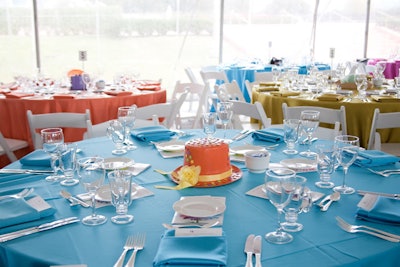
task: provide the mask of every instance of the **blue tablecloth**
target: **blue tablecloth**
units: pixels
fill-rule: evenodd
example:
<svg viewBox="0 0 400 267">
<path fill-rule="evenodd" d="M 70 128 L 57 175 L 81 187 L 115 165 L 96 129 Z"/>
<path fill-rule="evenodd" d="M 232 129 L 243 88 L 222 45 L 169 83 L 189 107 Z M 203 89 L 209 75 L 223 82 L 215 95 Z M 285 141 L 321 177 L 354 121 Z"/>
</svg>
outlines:
<svg viewBox="0 0 400 267">
<path fill-rule="evenodd" d="M 129 152 L 125 156 L 142 163 L 151 163 L 151 167 L 132 179 L 136 182 L 154 192 L 153 196 L 134 200 L 128 211 L 134 216 L 134 222 L 127 225 L 116 225 L 109 220 L 106 224 L 95 227 L 89 227 L 79 223 L 24 237 L 4 243 L 0 243 L 0 266 L 16 267 L 23 266 L 40 266 L 78 264 L 86 264 L 91 267 L 108 267 L 113 265 L 121 253 L 127 236 L 140 232 L 146 232 L 146 245 L 136 256 L 136 266 L 151 266 L 162 236 L 165 230 L 161 224 L 171 222 L 174 212 L 172 205 L 183 196 L 209 195 L 226 197 L 227 208 L 224 214 L 223 229 L 226 235 L 229 267 L 245 266 L 246 257 L 243 248 L 248 234 L 264 235 L 277 227 L 277 211 L 267 200 L 247 195 L 247 191 L 263 183 L 264 175 L 249 173 L 242 162 L 231 162 L 243 170 L 242 179 L 227 185 L 211 188 L 187 188 L 180 191 L 156 189 L 154 185 L 175 185 L 169 179 L 153 171 L 154 168 L 170 171 L 182 165 L 183 157 L 166 159 L 162 158 L 152 144 L 135 141 L 139 148 Z M 363 234 L 350 234 L 342 230 L 336 225 L 335 216 L 340 216 L 352 223 L 359 223 L 355 217 L 360 194 L 343 195 L 339 202 L 335 202 L 327 212 L 321 212 L 315 205 L 309 213 L 300 214 L 299 221 L 305 225 L 301 232 L 293 233 L 294 242 L 283 245 L 274 245 L 262 240 L 262 260 L 263 266 L 383 266 L 398 266 L 400 251 L 400 244 L 386 241 Z M 90 214 L 90 210 L 78 206 L 70 207 L 68 202 L 59 195 L 60 190 L 65 189 L 74 194 L 84 192 L 83 188 L 79 185 L 67 188 L 55 183 L 46 182 L 43 175 L 10 175 L 0 174 L 1 191 L 30 187 L 34 187 L 36 192 L 57 210 L 54 216 L 23 224 L 0 229 L 0 234 L 69 216 L 83 217 Z M 347 183 L 357 189 L 390 193 L 399 193 L 400 184 L 399 175 L 383 178 L 357 166 L 351 166 L 348 173 Z M 83 152 L 79 157 L 97 155 L 107 158 L 114 157 L 111 152 L 114 146 L 105 136 L 77 143 Z M 327 194 L 332 193 L 330 189 L 317 189 L 313 184 L 319 179 L 316 171 L 301 174 L 308 179 L 307 184 L 309 188 Z M 281 142 L 276 150 L 271 151 L 271 162 L 277 162 L 288 157 L 281 152 L 286 146 Z M 239 141 L 232 143 L 231 147 L 246 144 L 269 145 L 273 143 L 254 140 L 249 136 Z M 362 222 L 400 235 L 400 227 L 377 224 Z M 104 214 L 109 218 L 115 214 L 114 206 L 98 208 L 98 213 Z M 333 175 L 333 180 L 337 185 L 342 182 L 342 170 L 337 170 Z M 21 168 L 20 162 L 14 162 L 7 168 Z M 226 137 L 232 137 L 238 132 L 229 130 Z M 201 130 L 196 130 L 197 137 L 205 137 Z M 218 130 L 216 136 L 223 137 L 223 130 Z M 306 147 L 299 146 L 300 151 Z M 181 140 L 189 140 L 189 136 Z"/>
</svg>

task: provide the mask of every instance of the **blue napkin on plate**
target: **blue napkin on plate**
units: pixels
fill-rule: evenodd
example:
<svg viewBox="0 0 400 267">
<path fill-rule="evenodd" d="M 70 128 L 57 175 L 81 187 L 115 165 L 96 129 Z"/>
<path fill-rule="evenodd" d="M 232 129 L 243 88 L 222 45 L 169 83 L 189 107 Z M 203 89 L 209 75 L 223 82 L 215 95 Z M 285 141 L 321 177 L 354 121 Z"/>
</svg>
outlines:
<svg viewBox="0 0 400 267">
<path fill-rule="evenodd" d="M 22 198 L 7 198 L 0 201 L 0 228 L 8 226 L 22 223 L 37 220 L 41 218 L 49 216 L 54 214 L 56 210 L 48 204 L 39 196 L 32 196 L 26 199 Z M 39 201 L 44 204 L 43 209 L 35 208 L 35 204 L 30 204 L 29 201 L 37 203 Z M 9 194 L 7 193 L 1 194 L 3 195 Z"/>
<path fill-rule="evenodd" d="M 366 167 L 370 167 L 381 166 L 395 163 L 400 161 L 400 158 L 390 154 L 384 152 L 379 150 L 366 150 L 362 151 L 359 151 L 359 153 L 357 159 L 355 160 L 355 164 L 359 166 Z"/>
<path fill-rule="evenodd" d="M 373 222 L 389 224 L 400 225 L 400 201 L 396 199 L 389 198 L 381 196 L 378 196 L 375 203 L 372 208 L 372 209 L 368 211 L 362 208 L 358 208 L 357 213 L 357 218 Z"/>
<path fill-rule="evenodd" d="M 41 149 L 38 149 L 32 152 L 20 159 L 20 163 L 23 165 L 36 166 L 51 167 L 51 163 L 50 156 L 48 153 Z"/>
<path fill-rule="evenodd" d="M 278 143 L 279 142 L 283 142 L 284 138 L 284 130 L 281 128 L 266 128 L 264 129 L 258 130 L 254 132 L 253 131 L 252 137 L 255 139 L 263 141 Z"/>
<path fill-rule="evenodd" d="M 155 257 L 153 261 L 153 266 L 183 266 L 187 267 L 194 266 L 226 266 L 227 262 L 227 247 L 226 238 L 224 235 L 220 236 L 186 236 L 174 237 L 175 230 L 167 230 L 162 237 Z"/>
<path fill-rule="evenodd" d="M 167 140 L 171 138 L 176 135 L 176 133 L 166 128 L 165 126 L 158 125 L 156 126 L 150 126 L 133 129 L 131 132 L 131 135 L 142 141 L 144 141 L 148 142 L 153 141 L 155 142 L 163 140 Z"/>
</svg>

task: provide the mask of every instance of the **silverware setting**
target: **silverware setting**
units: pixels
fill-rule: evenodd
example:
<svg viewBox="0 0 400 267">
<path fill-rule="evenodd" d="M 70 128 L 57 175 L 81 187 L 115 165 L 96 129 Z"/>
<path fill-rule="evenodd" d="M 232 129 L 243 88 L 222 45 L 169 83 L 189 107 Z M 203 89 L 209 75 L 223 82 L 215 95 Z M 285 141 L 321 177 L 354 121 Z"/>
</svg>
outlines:
<svg viewBox="0 0 400 267">
<path fill-rule="evenodd" d="M 384 177 L 389 177 L 391 175 L 396 174 L 400 174 L 400 170 L 399 169 L 395 169 L 379 171 L 374 170 L 370 168 L 367 168 L 370 172 L 380 175 Z"/>
<path fill-rule="evenodd" d="M 371 227 L 370 227 L 363 225 L 352 225 L 343 220 L 341 217 L 337 216 L 336 215 L 336 219 L 339 226 L 341 228 L 347 232 L 352 233 L 363 233 L 375 236 L 382 239 L 392 242 L 400 242 L 400 236 L 384 231 Z"/>
<path fill-rule="evenodd" d="M 61 190 L 60 193 L 61 196 L 69 201 L 71 206 L 80 205 L 86 208 L 91 207 L 91 205 L 90 205 L 76 197 L 72 196 L 69 192 L 65 190 Z"/>
<path fill-rule="evenodd" d="M 54 172 L 51 170 L 41 170 L 23 169 L 0 169 L 0 174 L 49 174 Z"/>
<path fill-rule="evenodd" d="M 261 253 L 262 243 L 261 236 L 259 235 L 255 236 L 254 234 L 250 234 L 246 239 L 244 251 L 246 254 L 246 262 L 245 267 L 253 267 L 253 254 L 255 255 L 255 259 L 256 263 L 255 262 L 255 267 L 262 267 L 261 260 Z"/>
<path fill-rule="evenodd" d="M 318 205 L 321 209 L 321 211 L 327 211 L 331 204 L 335 201 L 341 200 L 340 199 L 341 196 L 339 192 L 335 192 L 325 197 Z"/>
<path fill-rule="evenodd" d="M 170 229 L 187 228 L 193 227 L 204 228 L 211 228 L 218 225 L 221 222 L 218 220 L 216 221 L 211 221 L 207 223 L 203 224 L 194 223 L 180 224 L 170 224 L 164 223 L 162 224 L 166 229 Z"/>
<path fill-rule="evenodd" d="M 236 135 L 231 139 L 234 141 L 238 141 L 246 137 L 253 132 L 255 131 L 252 129 L 248 129 L 246 130 L 247 129 L 243 130 L 238 134 Z"/>
<path fill-rule="evenodd" d="M 373 195 L 377 195 L 390 198 L 396 199 L 400 199 L 400 194 L 393 194 L 387 193 L 375 192 L 369 191 L 357 190 L 358 194 L 362 195 L 369 194 Z"/>
<path fill-rule="evenodd" d="M 126 267 L 134 267 L 134 266 L 136 255 L 138 251 L 143 249 L 144 248 L 145 238 L 146 237 L 144 233 L 139 233 L 132 236 L 128 236 L 124 246 L 123 247 L 123 251 L 117 261 L 113 266 L 116 267 L 122 267 L 127 253 L 129 250 L 133 250 L 133 252 L 131 256 L 125 266 Z"/>
<path fill-rule="evenodd" d="M 33 192 L 35 190 L 32 188 L 26 188 L 21 191 L 17 193 L 13 194 L 6 195 L 0 196 L 0 200 L 6 199 L 9 198 L 13 198 L 17 199 L 19 198 L 23 198 L 27 196 Z"/>
</svg>

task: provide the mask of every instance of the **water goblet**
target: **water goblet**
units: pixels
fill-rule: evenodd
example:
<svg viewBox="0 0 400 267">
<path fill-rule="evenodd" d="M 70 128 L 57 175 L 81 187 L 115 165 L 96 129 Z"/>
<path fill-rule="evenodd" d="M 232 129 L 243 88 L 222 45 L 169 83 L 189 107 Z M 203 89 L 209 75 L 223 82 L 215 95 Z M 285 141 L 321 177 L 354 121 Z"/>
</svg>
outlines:
<svg viewBox="0 0 400 267">
<path fill-rule="evenodd" d="M 317 127 L 318 129 L 320 112 L 319 111 L 311 110 L 303 110 L 300 115 L 301 123 L 302 130 L 307 134 L 307 143 L 308 147 L 307 151 L 300 152 L 300 155 L 305 157 L 312 158 L 316 156 L 316 153 L 311 151 L 311 146 L 313 134 L 316 131 Z"/>
<path fill-rule="evenodd" d="M 117 215 L 111 217 L 111 222 L 118 224 L 126 224 L 132 222 L 134 218 L 133 215 L 127 214 L 130 205 L 132 201 L 132 172 L 125 170 L 116 170 L 108 173 L 108 178 L 110 187 L 111 195 L 111 201 L 112 205 L 116 208 Z"/>
<path fill-rule="evenodd" d="M 134 126 L 136 118 L 136 112 L 137 108 L 136 104 L 131 106 L 127 106 L 119 107 L 118 110 L 118 121 L 120 121 L 124 127 L 125 128 L 124 139 L 125 148 L 128 150 L 134 150 L 137 148 L 130 139 L 130 133 Z"/>
<path fill-rule="evenodd" d="M 320 144 L 316 146 L 316 148 L 318 157 L 317 158 L 317 169 L 319 174 L 319 178 L 320 180 L 315 183 L 316 186 L 322 188 L 330 188 L 334 187 L 334 183 L 331 180 L 331 175 L 335 169 L 336 158 L 335 153 L 334 145 L 332 144 Z"/>
<path fill-rule="evenodd" d="M 286 147 L 288 147 L 282 152 L 288 155 L 294 155 L 298 153 L 298 152 L 295 148 L 295 146 L 298 140 L 299 136 L 300 120 L 296 119 L 284 119 L 284 142 L 286 143 Z"/>
<path fill-rule="evenodd" d="M 342 185 L 334 187 L 333 190 L 342 194 L 351 194 L 355 192 L 355 189 L 346 185 L 346 176 L 349 168 L 357 158 L 359 150 L 359 139 L 357 136 L 345 135 L 341 135 L 336 137 L 335 138 L 335 151 L 339 165 L 343 167 L 343 180 Z"/>
<path fill-rule="evenodd" d="M 86 157 L 78 160 L 78 177 L 80 183 L 89 194 L 91 198 L 91 203 L 92 211 L 91 215 L 87 216 L 82 219 L 82 223 L 89 226 L 94 226 L 103 224 L 108 220 L 104 215 L 96 214 L 96 205 L 95 196 L 97 191 L 103 184 L 105 178 L 104 159 L 100 157 Z"/>
<path fill-rule="evenodd" d="M 51 163 L 51 167 L 53 171 L 53 174 L 46 177 L 45 180 L 50 182 L 54 182 L 59 180 L 62 177 L 57 174 L 58 172 L 57 162 L 59 158 L 60 155 L 59 150 L 59 146 L 64 143 L 64 139 L 63 130 L 60 128 L 46 128 L 41 130 L 41 137 L 43 145 L 43 150 L 49 154 L 50 156 Z"/>
<path fill-rule="evenodd" d="M 91 92 L 91 84 L 93 81 L 92 77 L 87 73 L 85 72 L 81 74 L 81 78 L 84 84 L 85 84 L 85 88 L 90 95 Z"/>
<path fill-rule="evenodd" d="M 216 131 L 216 114 L 213 112 L 203 113 L 203 128 L 204 132 L 207 136 L 207 139 L 211 139 Z"/>
<path fill-rule="evenodd" d="M 230 123 L 233 115 L 233 109 L 232 111 L 233 103 L 231 102 L 219 102 L 217 105 L 217 113 L 220 120 L 223 125 L 224 131 L 224 139 L 226 139 L 226 132 L 228 124 Z"/>
<path fill-rule="evenodd" d="M 357 98 L 363 101 L 367 100 L 366 99 L 367 80 L 367 79 L 365 74 L 355 74 L 354 76 L 354 80 L 357 87 L 358 95 L 358 97 Z"/>
<path fill-rule="evenodd" d="M 274 67 L 272 69 L 272 73 L 273 81 L 276 83 L 278 81 L 280 74 L 280 72 L 278 68 Z"/>
<path fill-rule="evenodd" d="M 266 171 L 265 180 L 265 189 L 266 195 L 270 203 L 274 205 L 277 210 L 278 216 L 278 228 L 274 231 L 266 234 L 265 239 L 269 242 L 276 244 L 283 244 L 291 242 L 293 240 L 293 236 L 284 231 L 282 227 L 280 218 L 284 208 L 289 202 L 295 187 L 294 186 L 294 179 L 296 175 L 296 172 L 290 169 L 284 168 L 271 168 Z"/>
<path fill-rule="evenodd" d="M 302 176 L 297 175 L 294 179 L 294 189 L 292 195 L 288 204 L 283 210 L 285 217 L 285 222 L 281 223 L 283 230 L 290 232 L 297 232 L 303 230 L 303 225 L 297 221 L 298 219 L 298 214 L 302 212 L 302 208 L 303 202 L 305 196 L 304 191 L 307 180 L 306 178 Z"/>
<path fill-rule="evenodd" d="M 397 98 L 400 98 L 400 75 L 399 77 L 395 77 L 394 80 L 394 85 L 396 89 L 397 94 Z"/>
<path fill-rule="evenodd" d="M 59 146 L 60 154 L 60 168 L 63 173 L 65 179 L 61 180 L 60 184 L 66 186 L 71 186 L 75 185 L 79 183 L 79 181 L 76 177 L 75 179 L 74 176 L 76 169 L 76 157 L 77 145 L 74 143 L 64 143 Z"/>
<path fill-rule="evenodd" d="M 127 153 L 127 149 L 124 149 L 123 144 L 125 137 L 125 127 L 117 120 L 110 120 L 110 125 L 107 129 L 107 136 L 112 140 L 115 145 L 115 149 L 113 151 L 112 149 L 112 154 L 117 155 L 122 155 Z"/>
</svg>

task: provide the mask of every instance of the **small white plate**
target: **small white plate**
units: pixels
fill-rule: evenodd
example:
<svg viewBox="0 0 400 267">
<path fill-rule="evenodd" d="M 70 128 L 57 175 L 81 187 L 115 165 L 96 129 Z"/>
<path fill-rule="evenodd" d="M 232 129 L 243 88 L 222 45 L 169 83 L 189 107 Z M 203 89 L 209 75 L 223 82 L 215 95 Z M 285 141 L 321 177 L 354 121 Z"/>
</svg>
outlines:
<svg viewBox="0 0 400 267">
<path fill-rule="evenodd" d="M 104 202 L 111 202 L 111 190 L 109 185 L 104 185 L 98 189 L 95 198 L 96 200 Z M 136 184 L 133 184 L 132 182 L 132 190 L 131 197 L 133 198 L 134 196 L 137 192 Z"/>
<path fill-rule="evenodd" d="M 233 161 L 243 162 L 245 161 L 244 154 L 249 151 L 266 151 L 266 149 L 264 147 L 251 145 L 241 145 L 243 146 L 238 146 L 230 148 L 230 160 Z"/>
<path fill-rule="evenodd" d="M 183 199 L 174 203 L 173 208 L 176 212 L 182 215 L 199 218 L 210 217 L 223 213 L 225 209 L 225 204 L 215 200 L 213 197 L 192 197 L 190 198 Z"/>
<path fill-rule="evenodd" d="M 165 158 L 178 157 L 183 156 L 185 148 L 185 142 L 183 141 L 176 140 L 172 140 L 166 142 L 154 143 L 155 146 L 160 153 L 163 158 Z"/>
<path fill-rule="evenodd" d="M 315 160 L 313 160 L 302 158 L 294 158 L 292 159 L 287 159 L 280 161 L 280 164 L 297 172 L 313 172 L 317 170 L 317 164 Z"/>
<path fill-rule="evenodd" d="M 120 157 L 117 157 L 113 158 L 106 158 L 104 161 L 104 169 L 109 170 L 123 169 L 131 166 L 134 164 L 134 160 L 130 159 L 131 158 Z"/>
</svg>

